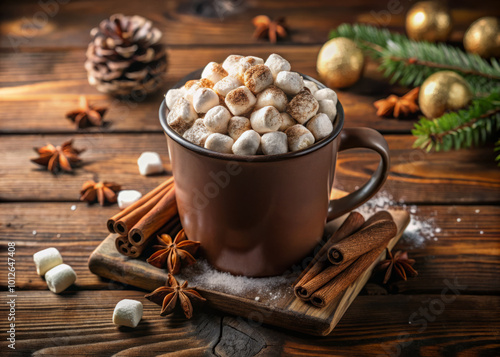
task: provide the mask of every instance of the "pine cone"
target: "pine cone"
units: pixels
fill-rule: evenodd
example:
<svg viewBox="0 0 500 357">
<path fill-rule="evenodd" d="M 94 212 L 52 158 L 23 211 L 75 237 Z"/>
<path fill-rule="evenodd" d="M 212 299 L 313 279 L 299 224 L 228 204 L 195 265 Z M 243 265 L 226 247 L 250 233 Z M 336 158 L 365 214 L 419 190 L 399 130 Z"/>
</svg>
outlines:
<svg viewBox="0 0 500 357">
<path fill-rule="evenodd" d="M 147 94 L 155 91 L 162 84 L 167 68 L 167 59 L 165 46 L 159 42 L 162 36 L 161 31 L 153 26 L 152 22 L 140 16 L 125 16 L 121 14 L 116 14 L 101 22 L 98 27 L 92 29 L 90 33 L 92 40 L 87 49 L 85 67 L 87 71 L 89 83 L 96 86 L 99 91 L 110 94 L 122 96 L 129 95 L 133 92 L 140 91 Z"/>
</svg>

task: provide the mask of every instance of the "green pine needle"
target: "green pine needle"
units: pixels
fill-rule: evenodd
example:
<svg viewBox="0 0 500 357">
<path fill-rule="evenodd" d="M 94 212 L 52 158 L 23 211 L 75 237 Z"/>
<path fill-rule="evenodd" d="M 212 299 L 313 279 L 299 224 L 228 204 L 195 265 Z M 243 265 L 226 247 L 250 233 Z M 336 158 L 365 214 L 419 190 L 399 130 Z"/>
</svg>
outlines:
<svg viewBox="0 0 500 357">
<path fill-rule="evenodd" d="M 485 95 L 494 90 L 500 90 L 500 63 L 493 57 L 489 62 L 475 54 L 467 53 L 456 47 L 441 43 L 417 42 L 409 39 L 404 35 L 392 32 L 369 25 L 359 24 L 343 24 L 330 33 L 330 38 L 345 37 L 352 39 L 368 54 L 379 62 L 379 68 L 386 77 L 390 77 L 392 83 L 398 82 L 403 85 L 413 87 L 421 85 L 426 78 L 437 71 L 446 70 L 452 70 L 463 76 L 470 85 L 476 95 Z"/>
</svg>

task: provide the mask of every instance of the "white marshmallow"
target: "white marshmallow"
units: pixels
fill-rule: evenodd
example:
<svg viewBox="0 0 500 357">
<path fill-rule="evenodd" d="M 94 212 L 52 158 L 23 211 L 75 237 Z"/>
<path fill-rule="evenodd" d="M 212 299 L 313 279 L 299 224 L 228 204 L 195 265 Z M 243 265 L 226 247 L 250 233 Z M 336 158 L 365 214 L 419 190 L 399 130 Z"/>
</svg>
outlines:
<svg viewBox="0 0 500 357">
<path fill-rule="evenodd" d="M 183 137 L 187 140 L 199 146 L 203 147 L 207 138 L 212 132 L 206 127 L 204 123 L 204 119 L 197 119 L 191 128 L 190 128 L 184 133 Z"/>
<path fill-rule="evenodd" d="M 261 146 L 262 152 L 266 155 L 272 155 L 283 154 L 287 152 L 288 150 L 287 135 L 283 132 L 277 131 L 275 132 L 271 132 L 264 134 L 261 138 Z"/>
<path fill-rule="evenodd" d="M 154 152 L 143 152 L 140 156 L 137 161 L 139 169 L 140 174 L 145 176 L 164 172 L 164 168 L 160 157 L 158 153 Z"/>
<path fill-rule="evenodd" d="M 304 149 L 314 144 L 315 140 L 313 135 L 307 128 L 300 124 L 298 124 L 289 128 L 285 131 L 288 141 L 288 146 L 290 151 L 296 151 Z"/>
<path fill-rule="evenodd" d="M 309 89 L 312 94 L 314 94 L 317 90 L 318 92 L 318 86 L 312 81 L 308 80 L 304 80 L 304 86 Z"/>
<path fill-rule="evenodd" d="M 226 58 L 222 64 L 222 66 L 226 71 L 229 74 L 236 74 L 238 70 L 237 67 L 240 60 L 244 58 L 244 56 L 238 55 L 231 55 Z"/>
<path fill-rule="evenodd" d="M 205 78 L 210 80 L 211 82 L 215 84 L 228 75 L 227 71 L 223 68 L 221 64 L 214 62 L 210 62 L 204 69 L 202 73 L 201 78 Z"/>
<path fill-rule="evenodd" d="M 135 328 L 139 323 L 142 318 L 143 314 L 143 306 L 141 302 L 135 300 L 127 299 L 123 299 L 116 304 L 113 314 L 113 324 L 120 326 L 125 326 Z"/>
<path fill-rule="evenodd" d="M 211 131 L 217 133 L 226 134 L 228 129 L 228 123 L 231 118 L 231 114 L 228 109 L 222 106 L 218 105 L 209 110 L 206 114 L 204 118 L 204 123 L 207 128 Z"/>
<path fill-rule="evenodd" d="M 50 291 L 57 294 L 65 290 L 75 282 L 77 277 L 75 272 L 69 265 L 65 264 L 60 264 L 46 272 L 45 277 L 46 282 Z"/>
<path fill-rule="evenodd" d="M 201 80 L 191 80 L 187 82 L 186 83 L 184 87 L 185 87 L 185 91 L 184 96 L 190 103 L 193 103 L 193 99 L 195 94 L 198 89 L 203 88 L 213 88 L 214 85 L 213 82 L 208 79 L 204 78 L 199 79 Z"/>
<path fill-rule="evenodd" d="M 280 114 L 282 121 L 282 123 L 279 129 L 279 131 L 284 131 L 290 127 L 298 123 L 288 114 L 284 112 L 280 113 Z"/>
<path fill-rule="evenodd" d="M 213 88 L 216 93 L 223 97 L 224 97 L 231 91 L 243 85 L 243 84 L 237 77 L 231 76 L 226 76 L 215 84 Z"/>
<path fill-rule="evenodd" d="M 337 114 L 337 109 L 335 104 L 332 100 L 328 99 L 323 99 L 318 101 L 319 105 L 318 113 L 323 113 L 327 115 L 332 122 L 333 122 Z"/>
<path fill-rule="evenodd" d="M 218 133 L 213 133 L 206 138 L 205 144 L 205 148 L 214 151 L 222 153 L 228 153 L 228 154 L 232 153 L 232 147 L 235 141 L 231 137 Z"/>
<path fill-rule="evenodd" d="M 36 268 L 37 274 L 41 276 L 45 275 L 46 272 L 54 267 L 63 263 L 63 259 L 59 252 L 56 248 L 51 247 L 37 252 L 33 254 L 33 258 Z"/>
<path fill-rule="evenodd" d="M 199 88 L 195 93 L 193 97 L 193 107 L 197 113 L 205 113 L 212 108 L 219 104 L 219 98 L 217 94 L 212 89 L 206 88 Z"/>
<path fill-rule="evenodd" d="M 229 74 L 234 75 L 242 79 L 243 80 L 245 72 L 250 68 L 257 65 L 262 64 L 264 64 L 264 61 L 260 58 L 253 56 L 248 56 L 241 59 L 240 60 L 236 66 L 236 73 L 231 73 Z"/>
<path fill-rule="evenodd" d="M 303 90 L 304 84 L 302 77 L 299 73 L 286 71 L 282 71 L 277 74 L 274 84 L 281 89 L 288 95 L 292 96 L 297 94 Z"/>
<path fill-rule="evenodd" d="M 313 93 L 315 97 L 318 101 L 320 100 L 327 99 L 331 100 L 335 103 L 333 104 L 336 105 L 338 101 L 338 98 L 336 92 L 329 88 L 322 88 L 324 89 L 320 89 L 314 93 Z"/>
<path fill-rule="evenodd" d="M 197 117 L 197 113 L 192 105 L 188 100 L 184 98 L 180 98 L 175 104 L 169 113 L 167 117 L 167 122 L 172 129 L 181 135 L 189 128 Z"/>
<path fill-rule="evenodd" d="M 288 99 L 286 95 L 282 90 L 275 86 L 272 85 L 265 89 L 257 95 L 257 100 L 255 105 L 255 109 L 259 109 L 266 106 L 274 106 L 278 111 L 282 112 L 286 110 L 286 106 L 288 102 Z"/>
<path fill-rule="evenodd" d="M 237 140 L 245 131 L 250 130 L 252 129 L 250 121 L 248 118 L 240 116 L 235 116 L 230 119 L 230 120 L 228 124 L 228 133 L 230 137 L 234 140 Z"/>
<path fill-rule="evenodd" d="M 171 110 L 179 98 L 183 97 L 186 91 L 184 87 L 180 87 L 182 88 L 172 89 L 168 90 L 165 97 L 166 101 L 167 107 Z"/>
<path fill-rule="evenodd" d="M 237 155 L 255 155 L 260 145 L 260 135 L 256 131 L 252 130 L 248 130 L 241 134 L 241 135 L 234 143 L 232 147 L 233 153 Z"/>
<path fill-rule="evenodd" d="M 271 106 L 267 106 L 252 112 L 250 119 L 251 125 L 253 130 L 260 134 L 262 134 L 278 130 L 281 125 L 281 117 L 279 111 L 275 107 Z"/>
<path fill-rule="evenodd" d="M 319 103 L 311 93 L 307 90 L 303 90 L 298 94 L 288 103 L 287 108 L 287 113 L 293 117 L 299 124 L 304 124 L 311 118 L 316 114 L 319 108 Z"/>
<path fill-rule="evenodd" d="M 241 86 L 229 92 L 225 98 L 225 102 L 227 106 L 233 115 L 239 115 L 243 114 L 247 112 L 254 106 L 256 102 L 256 98 L 250 90 L 246 86 Z"/>
<path fill-rule="evenodd" d="M 265 63 L 265 65 L 269 67 L 272 73 L 274 80 L 280 71 L 289 71 L 291 70 L 291 66 L 289 62 L 279 55 L 277 54 L 271 54 L 267 59 Z"/>
<path fill-rule="evenodd" d="M 263 64 L 259 64 L 251 67 L 244 73 L 244 80 L 245 86 L 249 88 L 254 94 L 259 93 L 273 83 L 274 80 L 271 72 L 269 68 Z"/>
<path fill-rule="evenodd" d="M 331 121 L 329 117 L 323 113 L 319 113 L 321 114 L 316 115 L 308 121 L 306 126 L 308 130 L 312 133 L 316 141 L 318 141 L 327 136 L 333 131 L 333 126 Z"/>
<path fill-rule="evenodd" d="M 120 209 L 124 209 L 128 207 L 138 201 L 142 196 L 142 195 L 139 191 L 133 190 L 123 190 L 118 193 L 117 199 L 118 205 Z"/>
</svg>

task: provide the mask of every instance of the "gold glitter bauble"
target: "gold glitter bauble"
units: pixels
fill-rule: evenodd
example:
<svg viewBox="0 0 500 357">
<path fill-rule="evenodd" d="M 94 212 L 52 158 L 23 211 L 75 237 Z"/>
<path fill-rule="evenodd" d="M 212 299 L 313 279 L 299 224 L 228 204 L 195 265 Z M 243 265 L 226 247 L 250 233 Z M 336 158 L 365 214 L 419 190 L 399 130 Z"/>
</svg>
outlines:
<svg viewBox="0 0 500 357">
<path fill-rule="evenodd" d="M 485 58 L 494 57 L 500 57 L 500 20 L 494 17 L 484 17 L 477 20 L 469 27 L 464 36 L 464 46 L 467 51 L 471 53 L 475 53 Z"/>
<path fill-rule="evenodd" d="M 417 2 L 413 7 L 411 7 L 406 16 L 406 31 L 409 38 L 418 41 L 422 40 L 431 42 L 446 41 L 452 29 L 452 22 L 450 12 L 444 5 L 430 1 Z"/>
<path fill-rule="evenodd" d="M 350 86 L 357 82 L 361 76 L 363 70 L 364 62 L 363 52 L 357 46 L 355 42 L 347 38 L 339 37 L 328 41 L 324 44 L 319 53 L 317 61 L 317 70 L 323 81 L 329 87 L 341 88 Z"/>
<path fill-rule="evenodd" d="M 451 71 L 441 71 L 433 74 L 426 79 L 420 88 L 419 99 L 419 104 L 421 112 L 428 118 L 436 118 L 442 116 L 448 110 L 455 111 L 467 105 L 472 98 L 472 92 L 468 84 L 463 77 L 456 73 Z"/>
</svg>

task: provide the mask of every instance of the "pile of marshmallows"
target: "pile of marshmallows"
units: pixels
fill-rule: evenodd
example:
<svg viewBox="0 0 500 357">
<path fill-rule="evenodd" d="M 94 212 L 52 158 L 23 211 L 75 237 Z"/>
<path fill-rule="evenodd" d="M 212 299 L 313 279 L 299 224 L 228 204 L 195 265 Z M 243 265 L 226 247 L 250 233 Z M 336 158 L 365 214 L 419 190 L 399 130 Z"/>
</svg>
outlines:
<svg viewBox="0 0 500 357">
<path fill-rule="evenodd" d="M 204 68 L 201 79 L 188 81 L 183 88 L 169 90 L 166 95 L 166 102 L 168 109 L 167 122 L 170 127 L 187 140 L 197 145 L 216 152 L 241 155 L 254 155 L 258 154 L 275 155 L 303 149 L 328 136 L 333 130 L 333 123 L 337 114 L 337 94 L 329 88 L 319 89 L 314 82 L 303 79 L 301 75 L 291 71 L 290 63 L 278 54 L 271 54 L 265 61 L 259 57 L 234 55 L 228 56 L 222 64 L 211 62 Z"/>
</svg>

